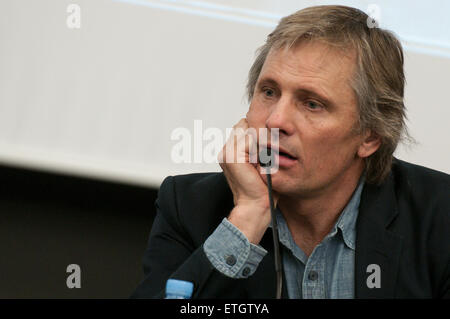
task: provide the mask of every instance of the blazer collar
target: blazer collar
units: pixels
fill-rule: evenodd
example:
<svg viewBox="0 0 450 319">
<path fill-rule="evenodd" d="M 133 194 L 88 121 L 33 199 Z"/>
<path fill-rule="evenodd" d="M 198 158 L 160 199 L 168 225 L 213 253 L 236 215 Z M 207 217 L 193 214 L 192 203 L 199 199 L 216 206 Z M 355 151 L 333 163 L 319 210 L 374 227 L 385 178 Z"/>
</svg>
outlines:
<svg viewBox="0 0 450 319">
<path fill-rule="evenodd" d="M 395 290 L 400 254 L 402 246 L 402 237 L 388 230 L 388 228 L 398 214 L 395 191 L 395 184 L 392 170 L 386 181 L 379 186 L 366 184 L 362 192 L 356 227 L 355 280 L 355 298 L 394 298 Z M 380 277 L 380 285 L 374 286 L 370 284 L 376 276 Z M 378 271 L 378 275 L 374 273 Z"/>
</svg>

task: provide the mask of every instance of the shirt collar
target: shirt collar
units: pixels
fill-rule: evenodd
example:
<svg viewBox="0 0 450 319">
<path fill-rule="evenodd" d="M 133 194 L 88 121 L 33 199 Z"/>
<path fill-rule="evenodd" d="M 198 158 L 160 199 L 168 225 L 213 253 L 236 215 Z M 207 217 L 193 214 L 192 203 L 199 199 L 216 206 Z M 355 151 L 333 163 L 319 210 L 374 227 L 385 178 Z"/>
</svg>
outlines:
<svg viewBox="0 0 450 319">
<path fill-rule="evenodd" d="M 343 237 L 343 239 L 346 245 L 353 250 L 355 250 L 356 232 L 356 224 L 357 216 L 359 212 L 359 206 L 360 202 L 361 194 L 365 181 L 365 174 L 363 173 L 359 181 L 358 185 L 353 194 L 350 200 L 342 212 L 333 230 L 334 232 L 338 228 L 340 229 Z"/>
</svg>

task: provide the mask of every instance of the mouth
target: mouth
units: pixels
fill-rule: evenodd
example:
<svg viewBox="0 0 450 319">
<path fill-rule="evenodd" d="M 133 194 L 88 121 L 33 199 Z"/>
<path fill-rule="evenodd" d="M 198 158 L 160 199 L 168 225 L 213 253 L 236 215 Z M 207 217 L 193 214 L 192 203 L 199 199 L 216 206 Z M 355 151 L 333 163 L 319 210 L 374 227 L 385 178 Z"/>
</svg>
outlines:
<svg viewBox="0 0 450 319">
<path fill-rule="evenodd" d="M 297 158 L 293 156 L 286 152 L 280 151 L 278 153 L 280 157 L 285 157 L 292 160 L 296 160 Z"/>
<path fill-rule="evenodd" d="M 273 146 L 269 144 L 265 146 L 262 147 L 270 149 L 274 153 L 275 157 L 275 161 L 278 165 L 279 167 L 286 168 L 293 166 L 298 160 L 298 157 L 294 156 L 292 153 L 288 152 L 285 148 Z"/>
<path fill-rule="evenodd" d="M 292 154 L 282 147 L 276 147 L 269 144 L 268 145 L 264 147 L 272 150 L 274 153 L 280 156 L 288 158 L 288 159 L 297 160 L 297 157 Z"/>
</svg>

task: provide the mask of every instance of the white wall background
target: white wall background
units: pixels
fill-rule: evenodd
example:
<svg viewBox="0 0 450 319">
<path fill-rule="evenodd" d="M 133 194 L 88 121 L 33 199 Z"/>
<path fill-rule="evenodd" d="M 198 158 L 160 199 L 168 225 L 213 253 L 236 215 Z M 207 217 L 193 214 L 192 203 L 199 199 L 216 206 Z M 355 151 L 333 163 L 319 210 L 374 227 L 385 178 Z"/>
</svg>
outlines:
<svg viewBox="0 0 450 319">
<path fill-rule="evenodd" d="M 448 101 L 450 61 L 450 1 L 324 1 L 226 0 L 195 1 L 173 0 L 1 0 L 0 5 L 0 162 L 9 164 L 157 187 L 165 176 L 188 172 L 220 170 L 217 164 L 176 164 L 171 161 L 171 149 L 177 143 L 170 138 L 174 128 L 185 127 L 193 131 L 194 120 L 203 119 L 203 128 L 220 127 L 223 132 L 245 115 L 248 106 L 245 99 L 246 76 L 256 50 L 281 17 L 307 6 L 328 3 L 343 3 L 366 10 L 369 4 L 377 4 L 381 10 L 381 26 L 389 28 L 398 34 L 405 46 L 407 83 L 406 94 L 410 132 L 419 144 L 411 148 L 400 147 L 395 155 L 402 159 L 450 173 L 450 105 Z M 67 6 L 73 2 L 81 7 L 81 29 L 69 29 L 66 24 Z"/>
</svg>

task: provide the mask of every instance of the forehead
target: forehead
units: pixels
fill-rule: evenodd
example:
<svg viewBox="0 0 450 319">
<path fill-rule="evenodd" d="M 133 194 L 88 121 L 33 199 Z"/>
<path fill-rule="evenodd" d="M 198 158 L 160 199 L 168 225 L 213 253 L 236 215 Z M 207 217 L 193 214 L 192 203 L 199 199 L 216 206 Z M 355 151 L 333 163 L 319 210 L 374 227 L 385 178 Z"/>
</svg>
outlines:
<svg viewBox="0 0 450 319">
<path fill-rule="evenodd" d="M 353 95 L 353 91 L 351 87 L 351 82 L 355 69 L 355 53 L 351 50 L 337 49 L 319 41 L 303 41 L 290 48 L 286 47 L 270 51 L 267 57 L 260 74 L 259 80 L 268 79 L 273 80 L 280 85 L 295 88 L 314 88 L 331 99 L 343 100 L 338 96 L 349 95 L 344 97 L 349 98 Z"/>
</svg>

